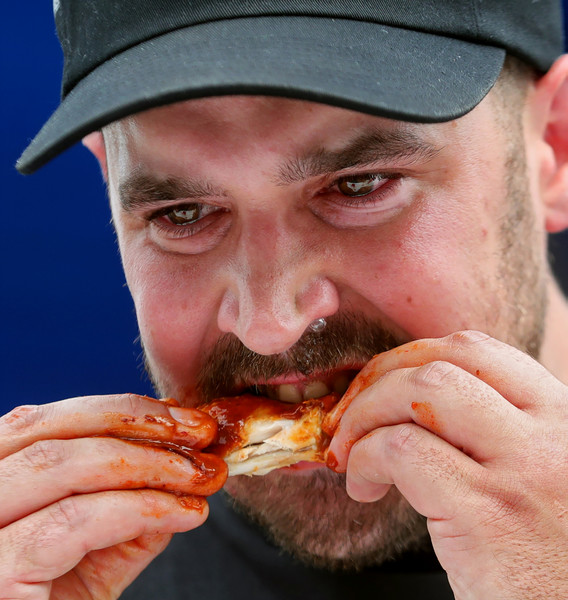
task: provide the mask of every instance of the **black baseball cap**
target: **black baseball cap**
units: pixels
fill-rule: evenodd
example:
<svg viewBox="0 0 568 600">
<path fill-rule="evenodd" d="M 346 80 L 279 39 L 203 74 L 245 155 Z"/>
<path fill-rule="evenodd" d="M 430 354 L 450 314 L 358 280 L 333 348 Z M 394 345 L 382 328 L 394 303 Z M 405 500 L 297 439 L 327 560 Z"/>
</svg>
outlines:
<svg viewBox="0 0 568 600">
<path fill-rule="evenodd" d="M 188 99 L 231 94 L 273 95 L 321 102 L 384 117 L 417 122 L 443 122 L 462 116 L 476 106 L 494 85 L 508 51 L 544 73 L 563 49 L 561 4 L 559 0 L 105 0 L 54 0 L 55 22 L 64 54 L 64 65 L 61 104 L 18 160 L 17 169 L 24 174 L 33 172 L 87 134 L 125 116 L 157 106 Z"/>
</svg>

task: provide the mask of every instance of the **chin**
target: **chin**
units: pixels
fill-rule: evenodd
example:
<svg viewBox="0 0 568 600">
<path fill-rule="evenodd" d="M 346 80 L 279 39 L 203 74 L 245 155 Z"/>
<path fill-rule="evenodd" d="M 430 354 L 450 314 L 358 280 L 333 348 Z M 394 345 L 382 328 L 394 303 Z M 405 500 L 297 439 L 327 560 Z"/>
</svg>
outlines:
<svg viewBox="0 0 568 600">
<path fill-rule="evenodd" d="M 295 467 L 288 467 L 276 470 L 263 477 L 238 476 L 229 478 L 224 488 L 237 510 L 255 523 L 261 526 L 273 543 L 308 565 L 333 570 L 356 570 L 392 559 L 407 550 L 422 546 L 428 539 L 426 520 L 415 512 L 394 486 L 383 499 L 373 503 L 360 503 L 350 499 L 345 490 L 345 477 L 313 462 Z"/>
</svg>

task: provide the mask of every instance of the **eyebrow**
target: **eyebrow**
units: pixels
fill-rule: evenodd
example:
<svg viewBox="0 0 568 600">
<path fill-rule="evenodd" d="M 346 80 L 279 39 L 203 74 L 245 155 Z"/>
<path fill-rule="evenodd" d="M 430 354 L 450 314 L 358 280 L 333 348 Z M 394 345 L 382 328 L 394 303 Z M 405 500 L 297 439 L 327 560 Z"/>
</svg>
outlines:
<svg viewBox="0 0 568 600">
<path fill-rule="evenodd" d="M 285 186 L 319 176 L 336 172 L 357 166 L 364 166 L 383 161 L 404 159 L 413 163 L 419 160 L 430 160 L 442 149 L 426 141 L 410 130 L 397 129 L 392 131 L 373 129 L 360 134 L 338 150 L 331 150 L 321 147 L 309 150 L 300 155 L 288 159 L 279 167 L 273 183 L 280 186 Z M 132 212 L 155 204 L 179 199 L 200 200 L 210 196 L 227 197 L 229 192 L 206 181 L 192 178 L 180 178 L 172 176 L 161 178 L 146 173 L 139 169 L 129 175 L 119 186 L 119 197 L 121 206 L 125 212 Z"/>
<path fill-rule="evenodd" d="M 119 186 L 119 195 L 120 203 L 124 211 L 129 212 L 166 201 L 170 201 L 178 199 L 201 199 L 208 196 L 227 196 L 226 191 L 212 185 L 208 182 L 204 182 L 194 179 L 183 179 L 171 176 L 163 179 L 147 174 L 137 170 L 126 178 Z"/>
<path fill-rule="evenodd" d="M 441 149 L 425 140 L 409 129 L 397 129 L 393 130 L 373 129 L 357 136 L 341 149 L 332 151 L 321 147 L 290 159 L 280 167 L 276 180 L 277 185 L 287 185 L 314 177 L 339 171 L 356 166 L 368 165 L 381 161 L 388 161 L 405 159 L 411 163 L 421 160 L 431 160 Z"/>
</svg>

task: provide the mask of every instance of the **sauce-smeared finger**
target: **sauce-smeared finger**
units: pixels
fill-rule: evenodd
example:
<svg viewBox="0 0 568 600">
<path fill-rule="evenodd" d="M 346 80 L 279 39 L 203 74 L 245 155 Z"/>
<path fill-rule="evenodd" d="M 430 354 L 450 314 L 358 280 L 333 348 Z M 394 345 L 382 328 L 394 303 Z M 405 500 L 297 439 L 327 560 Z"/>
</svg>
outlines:
<svg viewBox="0 0 568 600">
<path fill-rule="evenodd" d="M 110 490 L 149 488 L 163 490 L 176 494 L 208 496 L 218 491 L 225 483 L 228 469 L 223 460 L 215 456 L 173 445 L 165 448 L 153 443 L 98 437 L 67 440 L 42 440 L 4 459 L 0 464 L 0 479 L 4 484 L 0 490 L 0 528 L 68 496 Z"/>
<path fill-rule="evenodd" d="M 113 436 L 134 439 L 171 442 L 196 449 L 200 449 L 210 445 L 216 436 L 217 426 L 215 420 L 197 409 L 173 407 L 169 403 L 131 394 L 75 398 L 51 404 L 19 407 L 0 418 L 0 459 L 40 440 L 55 439 L 68 439 L 95 436 Z"/>
<path fill-rule="evenodd" d="M 38 597 L 42 582 L 50 582 L 74 569 L 85 555 L 92 551 L 106 549 L 146 534 L 172 533 L 190 530 L 202 524 L 208 516 L 208 505 L 204 498 L 180 496 L 152 490 L 114 491 L 68 497 L 2 529 L 0 533 L 0 579 L 3 583 L 2 591 L 9 597 Z M 88 588 L 93 582 L 83 581 Z"/>
<path fill-rule="evenodd" d="M 418 367 L 437 361 L 448 362 L 464 370 L 492 387 L 512 404 L 523 410 L 538 408 L 546 397 L 546 402 L 556 402 L 562 397 L 561 390 L 562 384 L 546 371 L 544 367 L 525 353 L 517 349 L 478 331 L 462 331 L 437 339 L 424 339 L 410 342 L 373 357 L 355 378 L 340 401 L 327 417 L 323 426 L 328 435 L 333 435 L 343 415 L 355 397 L 376 383 L 387 373 L 395 369 Z M 547 394 L 542 394 L 542 382 L 546 382 Z M 537 385 L 529 385 L 533 381 L 537 381 Z M 509 374 L 504 378 L 503 373 Z"/>
</svg>

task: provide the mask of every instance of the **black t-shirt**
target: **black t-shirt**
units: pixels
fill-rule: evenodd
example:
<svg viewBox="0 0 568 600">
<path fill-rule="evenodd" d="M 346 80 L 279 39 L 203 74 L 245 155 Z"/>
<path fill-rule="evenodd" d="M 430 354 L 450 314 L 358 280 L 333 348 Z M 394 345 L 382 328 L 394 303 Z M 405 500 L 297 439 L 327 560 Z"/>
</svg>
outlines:
<svg viewBox="0 0 568 600">
<path fill-rule="evenodd" d="M 169 545 L 122 595 L 121 600 L 283 600 L 299 599 L 320 600 L 394 599 L 449 600 L 454 599 L 445 574 L 437 562 L 431 549 L 406 556 L 401 560 L 358 572 L 332 572 L 306 567 L 268 542 L 259 530 L 233 511 L 221 493 L 209 499 L 210 516 L 204 525 L 188 533 L 176 535 Z"/>
</svg>

